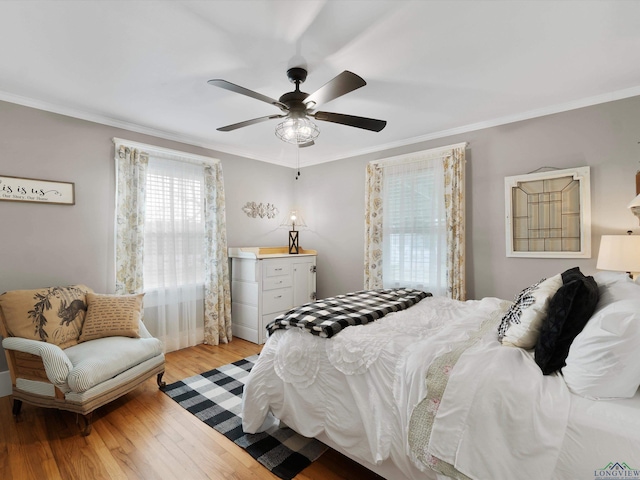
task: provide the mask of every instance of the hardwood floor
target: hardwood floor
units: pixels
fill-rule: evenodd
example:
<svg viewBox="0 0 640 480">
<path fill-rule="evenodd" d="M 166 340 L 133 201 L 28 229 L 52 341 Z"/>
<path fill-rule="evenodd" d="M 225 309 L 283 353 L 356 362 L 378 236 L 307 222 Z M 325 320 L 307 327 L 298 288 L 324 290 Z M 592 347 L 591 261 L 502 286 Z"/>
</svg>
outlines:
<svg viewBox="0 0 640 480">
<path fill-rule="evenodd" d="M 182 480 L 203 479 L 278 479 L 242 449 L 183 409 L 158 389 L 154 377 L 132 392 L 93 412 L 93 432 L 87 437 L 80 436 L 74 413 L 35 407 L 27 404 L 23 405 L 21 414 L 16 421 L 11 414 L 11 397 L 0 398 L 0 479 L 30 480 L 143 479 L 178 479 Z M 167 354 L 165 380 L 168 384 L 260 352 L 260 346 L 235 338 L 230 344 L 215 346 L 201 345 Z M 331 449 L 298 476 L 295 480 L 365 480 L 381 478 Z"/>
</svg>

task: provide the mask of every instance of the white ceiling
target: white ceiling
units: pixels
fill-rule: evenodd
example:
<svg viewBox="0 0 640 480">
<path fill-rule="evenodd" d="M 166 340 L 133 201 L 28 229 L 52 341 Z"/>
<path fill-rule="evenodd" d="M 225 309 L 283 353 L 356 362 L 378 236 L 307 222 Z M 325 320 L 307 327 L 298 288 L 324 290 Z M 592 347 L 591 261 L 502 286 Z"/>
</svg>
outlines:
<svg viewBox="0 0 640 480">
<path fill-rule="evenodd" d="M 318 121 L 321 132 L 314 146 L 300 150 L 301 165 L 324 162 L 475 129 L 640 94 L 640 1 L 386 1 L 364 0 L 66 1 L 4 0 L 0 4 L 0 99 L 278 164 L 295 166 L 295 148 L 275 138 L 276 119 L 227 133 L 215 131 L 217 127 L 280 112 L 276 107 L 205 83 L 218 77 L 274 98 L 294 89 L 285 74 L 288 67 L 305 65 L 310 73 L 301 90 L 311 93 L 345 69 L 365 78 L 368 85 L 322 106 L 322 110 L 388 120 L 387 127 L 379 133 Z"/>
</svg>

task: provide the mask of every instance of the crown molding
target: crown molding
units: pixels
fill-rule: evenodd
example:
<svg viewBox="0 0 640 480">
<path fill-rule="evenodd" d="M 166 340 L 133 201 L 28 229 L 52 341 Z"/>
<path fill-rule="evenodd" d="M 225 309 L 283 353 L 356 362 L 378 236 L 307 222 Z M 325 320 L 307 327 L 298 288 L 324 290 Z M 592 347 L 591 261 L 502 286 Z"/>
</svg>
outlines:
<svg viewBox="0 0 640 480">
<path fill-rule="evenodd" d="M 325 163 L 413 145 L 433 140 L 545 116 L 623 99 L 640 95 L 640 86 L 638 86 L 586 98 L 520 113 L 497 118 L 440 131 L 385 144 L 381 144 L 368 148 L 349 151 L 340 155 L 323 158 L 316 161 L 310 160 L 300 163 L 300 168 Z M 207 149 L 217 152 L 246 158 L 295 169 L 291 164 L 283 159 L 265 158 L 240 148 L 217 145 L 200 138 L 178 134 L 112 118 L 107 116 L 83 110 L 59 105 L 6 92 L 0 91 L 0 100 L 58 114 L 143 134 Z"/>
<path fill-rule="evenodd" d="M 137 133 L 143 134 L 207 149 L 217 152 L 244 157 L 250 159 L 272 163 L 275 163 L 255 155 L 242 149 L 236 149 L 232 147 L 221 147 L 196 137 L 178 134 L 117 119 L 108 116 L 82 110 L 14 94 L 7 92 L 0 91 L 0 100 L 40 110 L 117 128 Z M 283 162 L 282 166 L 289 166 Z"/>
<path fill-rule="evenodd" d="M 325 163 L 331 161 L 342 160 L 353 157 L 365 155 L 421 143 L 451 136 L 503 125 L 587 107 L 632 97 L 640 95 L 640 86 L 630 88 L 595 96 L 542 108 L 467 125 L 410 138 L 400 141 L 377 145 L 371 148 L 352 151 L 347 154 L 320 161 L 314 164 Z"/>
</svg>

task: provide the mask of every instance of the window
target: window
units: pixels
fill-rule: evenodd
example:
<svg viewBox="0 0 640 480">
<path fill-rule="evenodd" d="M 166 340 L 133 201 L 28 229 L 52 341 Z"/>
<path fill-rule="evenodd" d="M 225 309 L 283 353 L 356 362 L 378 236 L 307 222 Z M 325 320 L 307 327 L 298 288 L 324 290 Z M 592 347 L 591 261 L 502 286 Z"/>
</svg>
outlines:
<svg viewBox="0 0 640 480">
<path fill-rule="evenodd" d="M 447 296 L 459 300 L 466 299 L 465 276 L 465 210 L 464 180 L 466 143 L 453 145 L 386 159 L 368 162 L 366 169 L 365 213 L 364 289 L 406 287 L 426 290 L 435 295 Z"/>
<path fill-rule="evenodd" d="M 228 342 L 232 335 L 230 309 L 229 276 L 224 208 L 224 189 L 222 167 L 220 160 L 115 138 L 116 190 L 115 261 L 116 293 L 123 294 L 144 292 L 144 323 L 151 334 L 163 341 L 166 352 L 206 342 L 215 345 Z M 208 201 L 216 208 L 205 208 Z"/>
<path fill-rule="evenodd" d="M 204 256 L 204 185 L 203 170 L 201 166 L 169 160 L 150 158 L 146 184 L 145 229 L 143 270 L 145 290 L 150 290 L 168 286 L 174 286 L 194 284 L 202 285 L 204 280 L 203 260 Z"/>
<path fill-rule="evenodd" d="M 435 292 L 446 284 L 446 258 L 445 213 L 441 190 L 442 176 L 441 161 L 424 161 L 389 165 L 384 168 L 383 187 L 383 286 L 387 288 L 403 286 Z"/>
</svg>

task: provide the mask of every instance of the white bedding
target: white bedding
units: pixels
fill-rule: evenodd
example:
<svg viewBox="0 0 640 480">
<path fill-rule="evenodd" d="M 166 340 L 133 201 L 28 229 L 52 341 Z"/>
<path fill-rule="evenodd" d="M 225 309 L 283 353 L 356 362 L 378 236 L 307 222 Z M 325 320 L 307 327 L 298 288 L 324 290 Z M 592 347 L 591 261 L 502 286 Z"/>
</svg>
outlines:
<svg viewBox="0 0 640 480">
<path fill-rule="evenodd" d="M 571 394 L 571 404 L 567 428 L 554 475 L 556 479 L 593 478 L 604 478 L 608 472 L 600 473 L 610 462 L 625 463 L 635 471 L 624 477 L 619 472 L 619 478 L 636 479 L 640 478 L 640 389 L 633 398 L 613 400 L 592 400 Z"/>
<path fill-rule="evenodd" d="M 477 301 L 460 302 L 432 296 L 407 310 L 395 313 L 368 325 L 347 328 L 331 339 L 319 338 L 296 329 L 277 332 L 268 339 L 246 385 L 243 400 L 243 429 L 253 434 L 274 421 L 272 415 L 305 436 L 327 438 L 333 446 L 364 464 L 393 463 L 407 479 L 421 479 L 438 477 L 429 467 L 435 456 L 472 478 L 536 478 L 574 479 L 578 460 L 585 462 L 583 476 L 605 466 L 590 463 L 591 457 L 582 452 L 604 442 L 580 438 L 583 427 L 593 417 L 582 413 L 595 402 L 571 396 L 560 375 L 543 376 L 529 353 L 523 350 L 499 345 L 493 323 L 483 336 L 474 337 L 484 322 L 499 323 L 499 318 L 509 303 L 492 297 Z M 470 344 L 456 364 L 447 367 L 448 384 L 441 400 L 416 408 L 427 395 L 426 373 L 433 361 L 451 356 L 462 344 Z M 601 425 L 588 432 L 614 438 L 603 447 L 602 458 L 640 465 L 640 455 L 617 458 L 617 452 L 633 454 L 627 445 L 630 439 L 640 445 L 640 428 L 619 441 Z M 416 455 L 408 441 L 412 413 L 426 409 L 433 412 L 433 429 L 428 431 L 423 450 Z M 639 398 L 619 404 L 622 410 L 640 412 Z M 610 425 L 614 428 L 624 415 L 605 408 L 615 420 Z"/>
</svg>

